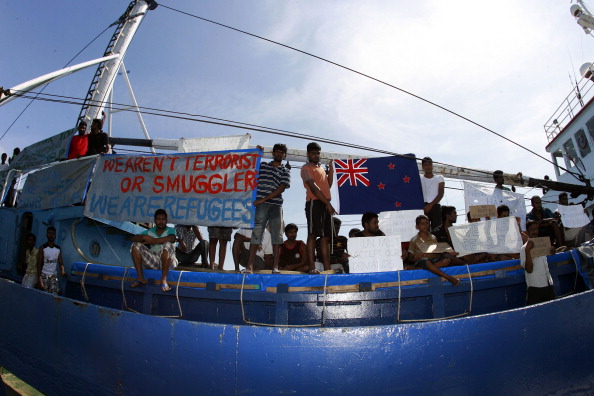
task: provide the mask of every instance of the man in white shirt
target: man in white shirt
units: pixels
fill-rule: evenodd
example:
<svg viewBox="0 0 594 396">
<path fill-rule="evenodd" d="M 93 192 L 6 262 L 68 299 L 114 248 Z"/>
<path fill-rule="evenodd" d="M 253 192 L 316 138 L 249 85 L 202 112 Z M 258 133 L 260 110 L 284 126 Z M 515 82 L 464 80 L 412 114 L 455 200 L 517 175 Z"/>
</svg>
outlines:
<svg viewBox="0 0 594 396">
<path fill-rule="evenodd" d="M 546 256 L 532 257 L 532 250 L 534 246 L 533 241 L 529 239 L 522 247 L 520 253 L 520 261 L 525 270 L 525 274 L 527 286 L 526 305 L 531 305 L 555 299 L 556 295 L 554 290 L 552 278 L 550 274 Z M 528 238 L 536 238 L 539 234 L 539 227 L 537 222 L 530 220 L 526 223 Z M 555 253 L 555 248 L 551 247 L 550 255 Z"/>
<path fill-rule="evenodd" d="M 433 160 L 429 157 L 424 157 L 421 162 L 424 173 L 421 177 L 421 182 L 424 201 L 424 213 L 429 217 L 431 230 L 436 228 L 441 225 L 442 221 L 441 216 L 441 206 L 439 203 L 444 195 L 445 182 L 443 176 L 433 174 Z"/>
</svg>

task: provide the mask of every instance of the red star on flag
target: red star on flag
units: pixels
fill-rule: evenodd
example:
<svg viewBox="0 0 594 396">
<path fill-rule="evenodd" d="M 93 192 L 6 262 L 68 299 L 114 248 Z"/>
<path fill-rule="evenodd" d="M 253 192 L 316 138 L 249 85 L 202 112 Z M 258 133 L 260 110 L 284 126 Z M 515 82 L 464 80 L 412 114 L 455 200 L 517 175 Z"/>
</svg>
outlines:
<svg viewBox="0 0 594 396">
<path fill-rule="evenodd" d="M 382 190 L 385 188 L 385 183 L 384 185 L 381 181 L 379 185 L 378 183 L 378 187 L 381 191 Z"/>
<path fill-rule="evenodd" d="M 403 182 L 406 183 L 410 183 L 410 177 L 406 176 L 402 178 Z"/>
<path fill-rule="evenodd" d="M 388 165 L 388 166 L 390 170 L 394 170 L 395 166 L 395 164 L 391 163 L 389 164 Z"/>
<path fill-rule="evenodd" d="M 397 207 L 401 207 L 401 202 L 395 202 L 395 206 Z"/>
</svg>

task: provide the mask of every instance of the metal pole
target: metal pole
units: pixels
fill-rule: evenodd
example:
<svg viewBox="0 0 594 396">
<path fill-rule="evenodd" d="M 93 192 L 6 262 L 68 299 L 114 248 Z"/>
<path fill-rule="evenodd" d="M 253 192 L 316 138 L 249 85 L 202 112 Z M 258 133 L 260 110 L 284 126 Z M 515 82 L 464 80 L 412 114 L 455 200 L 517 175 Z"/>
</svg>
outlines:
<svg viewBox="0 0 594 396">
<path fill-rule="evenodd" d="M 127 87 L 131 98 L 142 129 L 146 139 L 149 140 L 151 139 L 142 117 L 138 104 L 129 79 L 127 74 L 125 65 L 123 61 L 121 63 L 122 73 L 126 82 Z M 155 148 L 151 147 L 151 153 L 156 154 Z"/>
</svg>

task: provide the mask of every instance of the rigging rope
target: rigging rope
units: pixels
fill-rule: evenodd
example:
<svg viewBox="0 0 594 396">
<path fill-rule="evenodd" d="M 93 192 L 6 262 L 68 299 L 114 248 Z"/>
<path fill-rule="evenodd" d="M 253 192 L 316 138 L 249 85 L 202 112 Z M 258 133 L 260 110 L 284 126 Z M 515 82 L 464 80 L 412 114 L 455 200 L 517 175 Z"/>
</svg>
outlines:
<svg viewBox="0 0 594 396">
<path fill-rule="evenodd" d="M 35 98 L 32 98 L 31 100 L 25 107 L 17 116 L 14 121 L 10 124 L 6 130 L 0 138 L 0 142 L 4 138 L 6 134 L 10 131 L 12 127 L 20 118 L 29 107 L 34 101 L 45 89 L 50 83 L 46 83 L 41 89 Z M 79 51 L 73 58 L 69 60 L 63 68 L 67 67 L 75 59 L 87 48 L 104 33 L 111 27 L 108 26 Z"/>
<path fill-rule="evenodd" d="M 377 153 L 410 158 L 412 157 L 390 151 L 341 141 L 333 139 L 322 138 L 312 135 L 253 124 L 202 115 L 148 107 L 138 106 L 139 110 L 131 109 L 129 105 L 116 102 L 105 102 L 105 104 L 111 104 L 114 110 L 132 112 L 139 112 L 143 114 L 204 123 L 241 129 L 250 131 L 266 133 L 294 138 L 296 139 L 309 140 Z M 82 104 L 82 98 L 60 95 L 43 93 L 42 97 L 32 97 L 35 99 L 49 102 L 58 103 L 80 105 Z M 490 171 L 472 169 L 473 171 L 487 175 L 491 175 Z M 455 165 L 434 161 L 434 164 L 454 167 Z M 22 94 L 23 98 L 30 98 L 29 94 L 34 92 Z M 415 157 L 416 161 L 422 158 Z M 207 118 L 205 119 L 199 119 L 195 117 Z M 560 166 L 564 171 L 568 170 Z"/>
<path fill-rule="evenodd" d="M 440 109 L 453 115 L 501 138 L 521 148 L 538 157 L 555 166 L 558 165 L 551 160 L 489 128 L 454 111 L 402 88 L 379 79 L 367 74 L 317 55 L 277 41 L 218 22 L 159 3 L 161 7 L 219 26 L 280 46 L 300 53 L 314 58 L 346 70 L 394 89 Z M 559 166 L 560 168 L 569 173 L 581 181 L 579 177 L 573 172 Z"/>
</svg>

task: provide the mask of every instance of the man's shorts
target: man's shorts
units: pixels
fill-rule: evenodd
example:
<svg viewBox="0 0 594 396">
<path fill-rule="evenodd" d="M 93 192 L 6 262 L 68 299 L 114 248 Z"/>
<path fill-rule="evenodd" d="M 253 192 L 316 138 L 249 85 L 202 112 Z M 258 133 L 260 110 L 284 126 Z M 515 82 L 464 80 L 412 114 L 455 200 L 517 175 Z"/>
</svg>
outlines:
<svg viewBox="0 0 594 396">
<path fill-rule="evenodd" d="M 225 241 L 229 241 L 231 240 L 232 228 L 230 227 L 226 227 L 211 226 L 207 227 L 209 238 L 210 239 L 216 239 Z"/>
<path fill-rule="evenodd" d="M 305 211 L 307 220 L 308 230 L 308 234 L 312 234 L 317 237 L 332 237 L 332 217 L 324 203 L 319 200 L 311 200 L 306 202 Z"/>
<path fill-rule="evenodd" d="M 262 238 L 266 224 L 268 224 L 271 236 L 271 243 L 274 244 L 279 245 L 283 243 L 283 232 L 282 227 L 283 213 L 281 205 L 262 203 L 256 208 L 255 217 L 255 226 L 254 226 L 250 243 L 254 245 L 262 245 Z"/>
<path fill-rule="evenodd" d="M 57 274 L 48 275 L 42 274 L 41 275 L 41 279 L 43 283 L 44 287 L 43 290 L 50 293 L 59 294 L 60 290 L 59 285 L 59 280 Z"/>
<path fill-rule="evenodd" d="M 556 299 L 555 291 L 553 286 L 548 286 L 546 287 L 528 287 L 526 297 L 526 305 L 531 305 L 548 301 Z"/>
<path fill-rule="evenodd" d="M 144 268 L 158 270 L 162 269 L 161 256 L 161 252 L 155 252 L 150 249 L 144 244 L 140 242 L 133 242 L 132 247 L 136 247 L 140 254 L 142 258 L 142 263 Z M 173 269 L 177 267 L 178 263 L 175 253 L 175 249 L 174 244 L 167 242 L 163 244 L 163 247 L 167 252 L 170 259 L 170 264 L 169 268 Z"/>
<path fill-rule="evenodd" d="M 434 264 L 444 259 L 450 258 L 446 255 L 442 253 L 439 257 L 431 258 L 422 258 L 418 260 L 418 261 L 414 263 L 414 267 L 420 268 L 426 270 L 427 270 L 427 262 Z"/>
<path fill-rule="evenodd" d="M 26 273 L 23 278 L 21 283 L 23 287 L 30 288 L 35 288 L 38 282 L 37 275 L 28 273 Z"/>
</svg>

